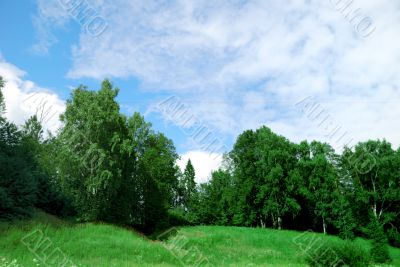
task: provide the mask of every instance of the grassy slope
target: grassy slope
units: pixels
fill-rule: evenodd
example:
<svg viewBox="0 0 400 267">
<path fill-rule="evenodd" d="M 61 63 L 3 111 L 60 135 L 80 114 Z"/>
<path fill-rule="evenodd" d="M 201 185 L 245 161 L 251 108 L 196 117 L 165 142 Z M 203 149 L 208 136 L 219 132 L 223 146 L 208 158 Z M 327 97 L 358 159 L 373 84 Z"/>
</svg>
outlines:
<svg viewBox="0 0 400 267">
<path fill-rule="evenodd" d="M 108 225 L 91 224 L 77 225 L 70 225 L 53 217 L 42 214 L 30 222 L 22 222 L 12 226 L 0 225 L 0 267 L 3 267 L 1 260 L 5 258 L 9 263 L 15 258 L 20 266 L 46 266 L 33 261 L 39 257 L 32 254 L 20 240 L 35 229 L 41 229 L 52 242 L 51 251 L 58 247 L 78 266 L 178 266 L 181 262 L 165 247 L 165 243 L 149 240 L 132 231 Z M 187 256 L 202 257 L 216 266 L 306 266 L 301 248 L 301 242 L 310 242 L 304 237 L 316 237 L 323 241 L 330 239 L 338 241 L 336 237 L 308 234 L 296 240 L 301 233 L 292 231 L 280 231 L 264 229 L 255 229 L 231 227 L 198 227 L 182 228 L 176 238 L 166 242 L 176 255 L 184 255 L 179 253 L 188 252 Z M 392 256 L 395 260 L 391 266 L 400 266 L 400 249 L 391 249 Z M 362 246 L 369 247 L 368 242 L 363 240 L 356 241 Z M 182 242 L 185 242 L 184 250 L 180 249 Z M 172 243 L 174 239 L 178 243 Z"/>
<path fill-rule="evenodd" d="M 324 236 L 323 234 L 303 233 L 292 231 L 264 229 L 256 229 L 236 227 L 206 227 L 195 227 L 185 228 L 180 231 L 187 236 L 191 244 L 199 248 L 203 254 L 207 256 L 209 261 L 218 266 L 224 265 L 225 266 L 307 266 L 304 259 L 306 255 L 304 249 L 312 242 L 320 242 L 317 244 L 328 241 L 339 242 L 344 242 L 335 236 Z M 391 255 L 394 260 L 391 266 L 400 266 L 400 249 L 389 248 Z M 369 242 L 359 239 L 355 241 L 361 246 L 367 249 L 369 248 Z M 312 251 L 308 251 L 308 255 L 312 255 Z"/>
</svg>

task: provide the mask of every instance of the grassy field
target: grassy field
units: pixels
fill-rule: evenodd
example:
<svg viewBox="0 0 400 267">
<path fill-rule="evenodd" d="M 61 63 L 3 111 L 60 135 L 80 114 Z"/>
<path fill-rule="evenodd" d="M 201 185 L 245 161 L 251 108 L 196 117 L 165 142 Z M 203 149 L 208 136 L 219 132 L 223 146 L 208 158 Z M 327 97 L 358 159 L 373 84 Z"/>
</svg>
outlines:
<svg viewBox="0 0 400 267">
<path fill-rule="evenodd" d="M 47 215 L 40 214 L 35 218 L 27 222 L 20 222 L 11 226 L 6 224 L 0 224 L 0 267 L 33 266 L 61 266 L 63 262 L 68 261 L 67 266 L 168 266 L 193 265 L 200 263 L 211 266 L 307 266 L 305 257 L 310 256 L 313 252 L 305 249 L 310 242 L 342 242 L 335 237 L 318 234 L 289 231 L 281 231 L 266 229 L 256 229 L 233 227 L 202 226 L 181 228 L 161 235 L 161 239 L 170 236 L 165 241 L 151 240 L 131 230 L 103 224 L 70 224 Z M 400 266 L 400 250 L 391 248 L 390 253 L 394 260 L 391 266 Z M 355 241 L 365 248 L 369 248 L 369 243 L 363 239 Z"/>
</svg>

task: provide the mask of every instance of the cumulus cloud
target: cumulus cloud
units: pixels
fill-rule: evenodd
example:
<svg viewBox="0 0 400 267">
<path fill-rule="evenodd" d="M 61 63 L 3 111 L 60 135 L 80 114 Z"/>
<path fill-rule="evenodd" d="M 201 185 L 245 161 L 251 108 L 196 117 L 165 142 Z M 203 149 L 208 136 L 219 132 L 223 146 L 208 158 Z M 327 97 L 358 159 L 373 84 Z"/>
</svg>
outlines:
<svg viewBox="0 0 400 267">
<path fill-rule="evenodd" d="M 5 86 L 2 90 L 5 98 L 6 110 L 6 118 L 18 125 L 22 125 L 29 117 L 36 114 L 43 125 L 45 131 L 49 130 L 54 133 L 60 126 L 59 115 L 65 111 L 65 104 L 55 93 L 47 89 L 41 87 L 31 81 L 24 79 L 25 72 L 14 65 L 10 64 L 0 57 L 0 76 L 2 76 L 5 81 Z"/>
<path fill-rule="evenodd" d="M 88 1 L 109 24 L 108 29 L 96 39 L 82 31 L 79 41 L 72 47 L 72 65 L 68 74 L 70 78 L 136 77 L 148 90 L 163 90 L 179 96 L 205 122 L 225 135 L 234 137 L 243 130 L 265 125 L 295 141 L 306 139 L 318 139 L 328 141 L 323 131 L 296 108 L 294 104 L 308 96 L 314 96 L 324 107 L 337 124 L 346 129 L 355 141 L 371 138 L 385 138 L 396 145 L 400 145 L 400 126 L 396 119 L 400 114 L 398 106 L 400 99 L 400 77 L 399 66 L 400 52 L 398 48 L 400 20 L 398 15 L 400 3 L 388 0 L 352 1 L 348 9 L 343 9 L 345 1 L 290 0 L 285 2 L 272 0 L 233 1 L 143 1 L 139 0 L 131 1 Z M 359 26 L 362 18 L 368 18 L 376 29 L 366 38 Z M 56 12 L 47 11 L 46 18 L 57 19 Z M 353 17 L 357 9 L 362 13 L 362 17 Z"/>
<path fill-rule="evenodd" d="M 202 183 L 207 182 L 210 178 L 212 171 L 216 170 L 221 166 L 222 160 L 222 154 L 211 153 L 211 154 L 205 151 L 196 150 L 198 151 L 190 151 L 181 155 L 181 159 L 178 161 L 178 165 L 183 172 L 186 165 L 189 159 L 190 159 L 192 163 L 196 173 L 195 179 L 198 184 Z"/>
<path fill-rule="evenodd" d="M 61 5 L 62 1 L 54 1 L 38 0 L 38 10 L 36 16 L 33 17 L 32 21 L 35 28 L 35 31 L 37 42 L 31 46 L 31 51 L 40 55 L 44 55 L 48 54 L 50 48 L 58 42 L 57 38 L 53 32 L 56 28 L 60 28 L 64 27 L 66 23 L 69 19 L 68 15 L 67 10 L 63 9 Z"/>
</svg>

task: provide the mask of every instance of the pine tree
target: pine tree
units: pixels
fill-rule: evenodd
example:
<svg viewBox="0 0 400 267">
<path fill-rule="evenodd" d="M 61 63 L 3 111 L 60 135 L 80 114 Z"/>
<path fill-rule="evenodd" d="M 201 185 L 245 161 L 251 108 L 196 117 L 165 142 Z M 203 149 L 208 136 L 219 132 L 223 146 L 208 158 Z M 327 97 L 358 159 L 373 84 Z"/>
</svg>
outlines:
<svg viewBox="0 0 400 267">
<path fill-rule="evenodd" d="M 386 236 L 384 232 L 383 226 L 376 218 L 372 218 L 368 228 L 369 236 L 372 240 L 372 246 L 370 250 L 370 254 L 372 259 L 375 263 L 387 263 L 391 261 L 391 258 L 389 252 L 388 241 Z"/>
<path fill-rule="evenodd" d="M 1 116 L 5 109 L 4 99 L 1 90 L 4 83 L 0 76 L 0 219 L 12 219 L 30 216 L 33 212 L 33 208 L 36 202 L 37 190 L 37 184 L 34 176 L 31 171 L 34 163 L 26 146 L 23 145 L 21 133 L 14 124 L 8 122 Z"/>
<path fill-rule="evenodd" d="M 189 211 L 192 202 L 195 196 L 196 190 L 195 175 L 195 171 L 190 159 L 189 159 L 186 165 L 183 175 L 182 179 L 183 191 L 183 204 L 185 211 Z"/>
</svg>

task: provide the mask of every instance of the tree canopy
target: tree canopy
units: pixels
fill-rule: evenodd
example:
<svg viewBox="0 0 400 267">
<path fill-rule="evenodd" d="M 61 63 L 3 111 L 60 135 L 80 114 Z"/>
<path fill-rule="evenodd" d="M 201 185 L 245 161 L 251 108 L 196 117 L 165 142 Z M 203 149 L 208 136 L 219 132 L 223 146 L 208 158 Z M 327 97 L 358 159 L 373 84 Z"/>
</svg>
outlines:
<svg viewBox="0 0 400 267">
<path fill-rule="evenodd" d="M 311 229 L 351 239 L 360 236 L 372 238 L 374 246 L 373 255 L 382 262 L 388 259 L 386 242 L 400 247 L 400 148 L 396 150 L 385 140 L 371 140 L 359 143 L 353 148 L 345 147 L 339 155 L 329 144 L 316 141 L 294 143 L 265 126 L 255 130 L 247 130 L 239 135 L 231 151 L 225 153 L 222 167 L 212 173 L 210 181 L 199 185 L 195 183 L 196 172 L 190 159 L 182 172 L 177 165 L 178 156 L 173 142 L 162 133 L 156 132 L 140 113 L 136 112 L 129 116 L 121 113 L 117 98 L 119 91 L 109 80 L 104 80 L 99 90 L 90 90 L 83 85 L 75 89 L 66 103 L 66 109 L 60 118 L 62 125 L 56 133 L 45 135 L 38 116 L 32 116 L 21 127 L 10 122 L 3 116 L 6 108 L 1 89 L 5 83 L 0 76 L 0 220 L 9 220 L 31 216 L 36 208 L 60 216 L 71 216 L 79 221 L 102 221 L 135 227 L 147 233 L 176 224 L 205 224 L 305 230 Z"/>
</svg>

